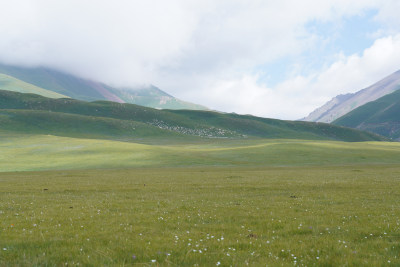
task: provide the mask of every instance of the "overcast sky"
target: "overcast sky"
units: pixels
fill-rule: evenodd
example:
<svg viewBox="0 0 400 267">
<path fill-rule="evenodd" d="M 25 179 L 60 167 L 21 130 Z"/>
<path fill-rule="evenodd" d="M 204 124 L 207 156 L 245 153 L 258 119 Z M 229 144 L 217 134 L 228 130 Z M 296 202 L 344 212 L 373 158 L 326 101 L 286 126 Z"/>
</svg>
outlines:
<svg viewBox="0 0 400 267">
<path fill-rule="evenodd" d="M 0 0 L 0 62 L 28 66 L 47 66 L 87 78 L 101 81 L 116 86 L 133 86 L 152 84 L 181 99 L 205 105 L 216 110 L 284 119 L 300 119 L 338 94 L 357 91 L 400 69 L 400 1 L 396 0 L 181 0 L 63 0 Z"/>
</svg>

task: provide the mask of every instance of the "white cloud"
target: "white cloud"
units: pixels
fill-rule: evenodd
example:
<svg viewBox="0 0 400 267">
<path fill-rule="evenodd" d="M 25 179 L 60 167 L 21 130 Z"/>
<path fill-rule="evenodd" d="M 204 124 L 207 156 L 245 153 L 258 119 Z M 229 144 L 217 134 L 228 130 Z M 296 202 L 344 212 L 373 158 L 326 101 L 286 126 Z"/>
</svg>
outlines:
<svg viewBox="0 0 400 267">
<path fill-rule="evenodd" d="M 73 0 L 63 1 L 41 0 L 0 0 L 0 61 L 17 64 L 32 65 L 45 65 L 86 77 L 121 86 L 152 83 L 176 96 L 212 107 L 219 110 L 251 113 L 263 116 L 294 119 L 299 118 L 337 93 L 360 89 L 360 85 L 367 86 L 393 69 L 397 58 L 397 36 L 380 39 L 365 54 L 341 58 L 334 64 L 309 76 L 294 76 L 273 88 L 259 82 L 256 69 L 261 65 L 277 61 L 281 58 L 299 55 L 316 45 L 319 39 L 307 31 L 305 24 L 311 21 L 339 21 L 344 17 L 359 14 L 370 8 L 380 8 L 376 20 L 383 21 L 382 17 L 397 19 L 394 7 L 398 5 L 395 0 L 328 0 L 324 1 L 310 0 L 284 0 L 280 1 L 258 0 L 150 0 L 146 1 L 132 0 L 109 1 L 105 0 Z"/>
<path fill-rule="evenodd" d="M 398 10 L 400 10 L 400 1 L 396 0 L 388 0 L 386 1 L 382 1 L 380 8 L 379 6 L 379 11 L 375 18 L 376 20 L 381 22 L 385 24 L 385 28 L 387 28 L 382 32 L 389 33 L 398 32 L 400 29 L 400 22 L 399 17 Z"/>
<path fill-rule="evenodd" d="M 341 55 L 338 60 L 324 70 L 305 76 L 295 76 L 271 88 L 263 84 L 259 84 L 257 75 L 245 75 L 238 79 L 234 79 L 217 82 L 210 87 L 207 94 L 202 93 L 201 97 L 205 99 L 213 99 L 212 107 L 222 106 L 226 111 L 240 111 L 240 113 L 248 113 L 266 117 L 289 119 L 298 119 L 304 117 L 316 108 L 322 105 L 338 94 L 343 94 L 358 91 L 371 85 L 381 79 L 400 69 L 400 34 L 376 40 L 374 44 L 360 55 L 355 54 L 347 57 Z"/>
</svg>

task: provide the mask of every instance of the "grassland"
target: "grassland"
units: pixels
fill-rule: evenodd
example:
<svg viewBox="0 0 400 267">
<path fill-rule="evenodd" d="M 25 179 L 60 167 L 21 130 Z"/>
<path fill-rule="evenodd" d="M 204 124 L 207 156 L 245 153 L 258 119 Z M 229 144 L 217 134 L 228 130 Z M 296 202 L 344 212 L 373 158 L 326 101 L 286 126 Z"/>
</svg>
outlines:
<svg viewBox="0 0 400 267">
<path fill-rule="evenodd" d="M 205 139 L 188 142 L 169 142 L 161 138 L 153 140 L 153 144 L 144 144 L 103 140 L 70 138 L 46 135 L 37 135 L 9 134 L 0 132 L 0 171 L 20 171 L 74 169 L 108 169 L 150 167 L 163 167 L 232 166 L 314 166 L 361 164 L 367 165 L 380 164 L 395 164 L 400 162 L 400 144 L 395 142 L 353 142 L 319 141 L 276 139 L 260 139 L 238 140 Z"/>
<path fill-rule="evenodd" d="M 400 265 L 400 221 L 399 216 L 400 190 L 400 144 L 393 142 L 375 142 L 383 137 L 355 130 L 324 124 L 283 121 L 231 114 L 195 111 L 165 111 L 108 102 L 84 102 L 71 99 L 50 99 L 38 96 L 1 91 L 0 107 L 0 266 L 246 266 L 339 266 L 375 266 Z M 345 142 L 336 140 L 358 141 L 363 140 L 369 142 Z"/>
<path fill-rule="evenodd" d="M 391 142 L 366 142 L 354 143 L 330 141 L 284 140 L 257 139 L 247 140 L 213 140 L 167 144 L 160 141 L 154 145 L 104 140 L 82 139 L 42 135 L 11 135 L 1 132 L 0 140 L 0 266 L 246 266 L 339 266 L 400 266 L 400 220 L 399 216 L 400 190 L 400 144 Z"/>
<path fill-rule="evenodd" d="M 343 167 L 234 167 L 162 168 L 103 170 L 0 173 L 0 266 L 134 266 L 239 266 L 399 266 L 400 216 L 400 165 L 351 165 Z"/>
</svg>

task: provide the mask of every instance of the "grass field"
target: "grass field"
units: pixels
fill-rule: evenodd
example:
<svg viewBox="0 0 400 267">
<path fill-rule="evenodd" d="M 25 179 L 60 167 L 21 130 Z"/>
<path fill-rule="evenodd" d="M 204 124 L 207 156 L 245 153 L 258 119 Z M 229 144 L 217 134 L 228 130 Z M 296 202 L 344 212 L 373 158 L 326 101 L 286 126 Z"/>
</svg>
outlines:
<svg viewBox="0 0 400 267">
<path fill-rule="evenodd" d="M 73 169 L 113 169 L 139 167 L 164 167 L 233 166 L 318 166 L 362 164 L 367 165 L 400 163 L 400 144 L 395 142 L 360 142 L 352 143 L 348 142 L 326 141 L 251 139 L 246 140 L 218 139 L 207 139 L 181 143 L 176 141 L 169 143 L 161 138 L 153 140 L 154 145 L 104 140 L 70 138 L 44 135 L 24 135 L 0 133 L 0 171 L 27 171 Z"/>
<path fill-rule="evenodd" d="M 363 165 L 351 165 L 343 167 L 232 167 L 162 168 L 103 170 L 0 173 L 0 266 L 101 266 L 105 265 L 126 266 L 132 265 L 145 266 L 266 266 L 396 266 L 400 265 L 400 220 L 399 216 L 400 190 L 400 164 L 367 166 Z"/>
<path fill-rule="evenodd" d="M 0 266 L 122 266 L 126 265 L 151 266 L 163 265 L 170 266 L 266 266 L 334 266 L 341 265 L 400 266 L 400 144 L 392 142 L 364 142 L 356 143 L 324 141 L 248 139 L 244 140 L 207 140 L 169 144 L 158 139 L 153 145 L 104 140 L 80 139 L 42 135 L 12 135 L 2 132 L 0 138 Z"/>
</svg>

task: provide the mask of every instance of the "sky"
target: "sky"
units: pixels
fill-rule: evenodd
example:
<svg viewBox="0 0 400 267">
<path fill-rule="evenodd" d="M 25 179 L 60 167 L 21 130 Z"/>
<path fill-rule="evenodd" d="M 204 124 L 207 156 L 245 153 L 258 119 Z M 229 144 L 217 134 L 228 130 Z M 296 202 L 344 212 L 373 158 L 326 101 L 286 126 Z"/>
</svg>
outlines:
<svg viewBox="0 0 400 267">
<path fill-rule="evenodd" d="M 58 0 L 0 0 L 0 62 L 13 65 L 50 67 L 85 78 L 99 81 L 118 87 L 136 87 L 152 84 L 172 95 L 181 99 L 203 105 L 215 110 L 283 119 L 300 119 L 338 94 L 355 92 L 370 85 L 400 69 L 400 1 L 396 0 L 231 0 Z"/>
</svg>

